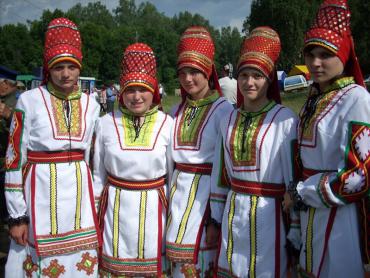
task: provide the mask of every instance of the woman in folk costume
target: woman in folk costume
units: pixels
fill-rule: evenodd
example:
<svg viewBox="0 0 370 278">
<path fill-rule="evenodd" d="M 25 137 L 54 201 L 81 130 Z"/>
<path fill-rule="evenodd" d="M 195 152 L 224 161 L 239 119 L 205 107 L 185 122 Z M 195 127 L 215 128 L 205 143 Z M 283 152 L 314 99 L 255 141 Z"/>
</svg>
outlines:
<svg viewBox="0 0 370 278">
<path fill-rule="evenodd" d="M 171 140 L 171 147 L 172 157 L 176 164 L 172 178 L 170 194 L 170 211 L 168 219 L 166 245 L 166 255 L 173 264 L 172 273 L 174 277 L 211 277 L 217 240 L 209 239 L 206 243 L 206 236 L 205 232 L 206 226 L 210 229 L 214 229 L 213 224 L 209 222 L 210 177 L 216 139 L 219 133 L 219 121 L 234 108 L 220 95 L 217 74 L 213 63 L 214 51 L 214 44 L 208 31 L 202 27 L 189 27 L 183 34 L 179 42 L 177 69 L 183 100 L 175 109 L 174 125 Z"/>
<path fill-rule="evenodd" d="M 173 121 L 171 117 L 157 109 L 160 102 L 158 83 L 156 77 L 156 63 L 154 53 L 150 47 L 142 43 L 136 43 L 127 47 L 124 53 L 122 64 L 120 104 L 118 109 L 100 119 L 97 124 L 94 158 L 94 178 L 95 194 L 102 192 L 99 210 L 99 219 L 102 231 L 103 245 L 100 260 L 100 273 L 102 277 L 133 276 L 151 276 L 160 277 L 166 271 L 164 257 L 164 241 L 167 207 L 167 177 L 172 174 L 173 163 L 169 156 L 170 133 Z"/>
<path fill-rule="evenodd" d="M 97 218 L 95 212 L 91 173 L 87 163 L 89 157 L 90 145 L 95 123 L 99 115 L 99 107 L 95 100 L 88 95 L 82 93 L 77 83 L 82 63 L 81 40 L 79 32 L 75 24 L 66 18 L 58 18 L 50 22 L 46 33 L 44 55 L 44 85 L 23 93 L 19 98 L 13 117 L 6 159 L 7 172 L 5 185 L 8 211 L 11 217 L 9 221 L 10 228 L 9 232 L 12 239 L 6 270 L 6 277 L 61 277 L 86 277 L 86 275 L 97 276 L 97 248 L 99 244 L 97 228 Z"/>
<path fill-rule="evenodd" d="M 298 155 L 302 170 L 301 180 L 291 193 L 297 207 L 301 208 L 300 213 L 302 244 L 299 262 L 302 275 L 312 277 L 364 277 L 364 268 L 369 271 L 369 251 L 366 215 L 368 211 L 370 143 L 370 95 L 364 87 L 362 75 L 355 53 L 350 30 L 350 14 L 346 0 L 327 0 L 321 5 L 313 25 L 305 37 L 304 53 L 305 61 L 314 82 L 305 105 L 300 113 Z M 361 250 L 363 256 L 361 261 Z"/>
<path fill-rule="evenodd" d="M 225 207 L 219 202 L 211 202 L 212 219 L 222 224 L 220 248 L 218 256 L 217 277 L 285 277 L 287 268 L 286 235 L 282 212 L 282 198 L 286 189 L 293 180 L 292 144 L 296 138 L 296 116 L 291 110 L 281 105 L 275 66 L 280 52 L 280 40 L 278 34 L 269 27 L 258 27 L 253 30 L 243 43 L 237 69 L 238 95 L 238 109 L 224 116 L 220 124 L 222 137 L 219 146 L 222 151 L 217 153 L 213 164 L 212 183 L 212 196 L 218 196 L 226 202 Z M 225 165 L 228 179 L 223 178 L 223 165 Z M 230 191 L 225 190 L 225 181 L 230 183 Z"/>
</svg>

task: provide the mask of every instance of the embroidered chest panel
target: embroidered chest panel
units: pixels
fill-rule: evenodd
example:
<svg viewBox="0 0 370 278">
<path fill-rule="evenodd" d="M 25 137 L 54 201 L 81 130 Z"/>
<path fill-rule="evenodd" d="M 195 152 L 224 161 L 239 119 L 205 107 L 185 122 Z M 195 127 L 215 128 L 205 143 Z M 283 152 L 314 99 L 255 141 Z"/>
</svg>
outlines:
<svg viewBox="0 0 370 278">
<path fill-rule="evenodd" d="M 82 112 L 81 105 L 79 100 L 73 100 L 69 101 L 70 108 L 70 112 L 67 114 L 64 107 L 65 101 L 55 97 L 51 97 L 51 102 L 53 119 L 55 123 L 56 129 L 56 135 L 66 137 L 64 136 L 69 136 L 68 128 L 70 131 L 71 137 L 80 137 L 82 132 L 81 122 L 82 118 Z"/>
<path fill-rule="evenodd" d="M 207 122 L 206 120 L 209 113 L 212 107 L 212 104 L 202 106 L 198 107 L 194 107 L 189 105 L 186 105 L 181 116 L 179 123 L 177 123 L 177 127 L 176 132 L 177 142 L 178 146 L 189 146 L 196 147 L 199 140 L 198 140 L 201 135 L 201 131 L 202 131 Z"/>
<path fill-rule="evenodd" d="M 124 138 L 123 145 L 126 147 L 151 147 L 152 143 L 155 141 L 153 137 L 154 135 L 153 131 L 157 118 L 157 113 L 145 116 L 144 121 L 140 127 L 135 127 L 134 121 L 134 117 L 130 115 L 123 114 L 122 119 L 123 132 Z"/>
<path fill-rule="evenodd" d="M 238 112 L 231 132 L 231 137 L 229 141 L 230 155 L 234 166 L 253 166 L 257 164 L 256 158 L 257 150 L 257 137 L 261 130 L 262 125 L 267 114 L 268 113 L 264 113 L 248 119 L 248 118 L 239 113 Z M 249 120 L 249 124 L 245 123 Z"/>
<path fill-rule="evenodd" d="M 81 104 L 83 103 L 82 98 L 70 100 L 68 101 L 60 99 L 56 97 L 51 94 L 45 94 L 42 90 L 41 92 L 42 98 L 47 111 L 53 134 L 54 139 L 61 140 L 82 141 L 84 137 L 86 129 L 86 115 L 88 110 L 89 104 L 89 99 L 88 97 L 85 105 Z M 68 109 L 65 107 L 68 106 Z"/>
<path fill-rule="evenodd" d="M 300 130 L 301 134 L 302 141 L 306 141 L 310 142 L 314 141 L 315 137 L 315 132 L 316 134 L 318 124 L 335 104 L 334 99 L 335 101 L 338 91 L 334 91 L 326 94 L 318 101 L 317 107 L 314 114 L 313 115 L 308 121 L 304 130 Z"/>
</svg>

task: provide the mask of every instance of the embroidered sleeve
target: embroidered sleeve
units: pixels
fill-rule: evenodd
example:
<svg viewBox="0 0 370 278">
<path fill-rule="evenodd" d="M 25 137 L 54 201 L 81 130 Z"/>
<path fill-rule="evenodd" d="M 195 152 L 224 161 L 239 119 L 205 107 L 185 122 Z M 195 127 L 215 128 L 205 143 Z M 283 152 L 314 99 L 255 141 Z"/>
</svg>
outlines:
<svg viewBox="0 0 370 278">
<path fill-rule="evenodd" d="M 105 154 L 104 149 L 104 132 L 102 128 L 102 121 L 101 117 L 97 122 L 95 129 L 95 140 L 94 144 L 93 165 L 94 188 L 94 194 L 96 209 L 98 206 L 102 191 L 107 179 L 107 174 L 104 163 L 104 158 Z"/>
<path fill-rule="evenodd" d="M 221 223 L 222 217 L 227 195 L 229 188 L 229 184 L 224 158 L 224 153 L 222 136 L 220 135 L 217 140 L 213 162 L 211 178 L 211 190 L 210 197 L 211 217 L 219 223 Z"/>
<path fill-rule="evenodd" d="M 340 144 L 341 156 L 344 158 L 338 163 L 337 172 L 329 172 L 316 174 L 310 177 L 305 181 L 298 184 L 297 189 L 303 200 L 306 204 L 312 207 L 332 207 L 339 206 L 358 201 L 369 194 L 369 187 L 370 179 L 369 175 L 370 165 L 369 161 L 370 157 L 370 125 L 368 122 L 370 118 L 370 98 L 367 92 L 362 92 L 365 94 L 358 97 L 344 117 L 341 123 L 342 131 L 340 142 L 335 142 L 335 144 Z"/>
<path fill-rule="evenodd" d="M 370 177 L 369 173 L 370 169 L 370 124 L 359 122 L 350 122 L 348 130 L 348 142 L 345 151 L 345 166 L 337 175 L 335 179 L 330 182 L 330 187 L 335 196 L 336 197 L 346 203 L 356 202 L 369 194 L 369 189 Z M 326 186 L 324 182 L 322 186 L 322 187 Z M 327 202 L 331 201 L 324 198 Z M 323 188 L 322 191 L 327 190 Z"/>
<path fill-rule="evenodd" d="M 8 211 L 11 218 L 16 218 L 26 214 L 26 206 L 24 197 L 23 170 L 26 171 L 28 167 L 24 167 L 26 162 L 30 123 L 30 114 L 25 105 L 22 98 L 20 98 L 14 111 L 10 128 L 9 138 L 9 142 L 6 154 L 6 174 L 4 187 Z"/>
</svg>

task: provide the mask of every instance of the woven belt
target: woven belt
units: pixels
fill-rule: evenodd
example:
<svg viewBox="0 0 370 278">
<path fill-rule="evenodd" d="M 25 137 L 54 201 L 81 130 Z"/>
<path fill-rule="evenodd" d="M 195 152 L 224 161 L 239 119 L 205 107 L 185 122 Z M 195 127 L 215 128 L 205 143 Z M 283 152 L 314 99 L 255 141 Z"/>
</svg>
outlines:
<svg viewBox="0 0 370 278">
<path fill-rule="evenodd" d="M 338 172 L 335 170 L 320 170 L 305 168 L 303 168 L 302 172 L 302 176 L 304 180 L 316 174 L 327 172 Z"/>
<path fill-rule="evenodd" d="M 117 187 L 130 190 L 147 190 L 159 188 L 163 186 L 166 182 L 164 177 L 161 177 L 157 179 L 144 181 L 129 181 L 117 178 L 112 176 L 113 175 L 108 175 L 108 183 L 109 183 Z"/>
<path fill-rule="evenodd" d="M 211 175 L 212 169 L 212 165 L 211 163 L 197 164 L 176 163 L 176 164 L 175 168 L 180 171 L 184 172 L 201 174 L 206 175 Z"/>
<path fill-rule="evenodd" d="M 259 196 L 270 197 L 283 197 L 284 194 L 286 189 L 284 184 L 270 183 L 264 183 L 239 180 L 235 178 L 231 179 L 231 188 L 234 192 L 247 194 Z"/>
<path fill-rule="evenodd" d="M 28 151 L 27 154 L 27 161 L 30 163 L 63 163 L 76 161 L 80 161 L 84 160 L 85 151 L 81 150 L 72 150 L 70 151 Z"/>
</svg>

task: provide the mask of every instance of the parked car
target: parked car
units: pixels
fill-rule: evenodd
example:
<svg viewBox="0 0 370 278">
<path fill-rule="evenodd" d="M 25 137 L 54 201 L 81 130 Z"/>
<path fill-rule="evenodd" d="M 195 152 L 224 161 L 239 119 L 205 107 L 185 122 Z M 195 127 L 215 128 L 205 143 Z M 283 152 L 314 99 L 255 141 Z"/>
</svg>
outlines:
<svg viewBox="0 0 370 278">
<path fill-rule="evenodd" d="M 303 75 L 293 75 L 295 76 L 290 76 L 285 78 L 284 83 L 284 90 L 285 92 L 294 90 L 301 89 L 305 88 L 309 86 L 309 84 L 306 79 Z"/>
</svg>

